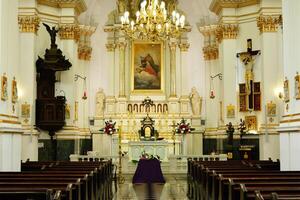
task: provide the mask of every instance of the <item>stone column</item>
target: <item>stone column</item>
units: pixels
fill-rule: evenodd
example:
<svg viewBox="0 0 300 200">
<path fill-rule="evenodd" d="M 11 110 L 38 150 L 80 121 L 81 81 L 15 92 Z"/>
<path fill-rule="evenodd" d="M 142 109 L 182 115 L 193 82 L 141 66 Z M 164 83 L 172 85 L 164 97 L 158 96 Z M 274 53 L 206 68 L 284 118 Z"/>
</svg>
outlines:
<svg viewBox="0 0 300 200">
<path fill-rule="evenodd" d="M 298 53 L 300 49 L 300 42 L 299 38 L 300 32 L 300 27 L 296 25 L 300 23 L 300 17 L 299 13 L 300 7 L 299 1 L 295 0 L 282 1 L 283 7 L 283 17 L 284 21 L 283 26 L 283 46 L 284 76 L 289 83 L 289 101 L 286 101 L 285 104 L 284 114 L 280 122 L 280 126 L 278 130 L 280 133 L 280 164 L 281 170 L 286 171 L 291 171 L 300 170 L 300 156 L 299 158 L 300 147 L 299 143 L 300 139 L 300 102 L 295 96 L 295 77 L 300 71 L 299 55 Z"/>
<path fill-rule="evenodd" d="M 236 76 L 236 40 L 238 33 L 238 24 L 221 24 L 218 28 L 217 40 L 220 42 L 219 49 L 219 57 L 221 61 L 220 63 L 222 67 L 221 68 L 221 72 L 223 77 L 222 82 L 223 89 L 222 87 L 220 106 L 221 112 L 219 113 L 223 116 L 220 116 L 220 125 L 229 124 L 227 123 L 231 122 L 236 125 L 237 121 L 237 117 L 233 118 L 227 118 L 226 111 L 226 107 L 229 105 L 235 105 L 235 115 L 236 117 L 238 105 L 237 107 Z"/>
<path fill-rule="evenodd" d="M 36 89 L 36 66 L 35 64 L 37 57 L 35 50 L 37 45 L 36 43 L 37 33 L 39 27 L 40 19 L 36 13 L 28 13 L 27 12 L 25 16 L 20 9 L 18 19 L 19 25 L 20 37 L 20 46 L 19 50 L 20 54 L 20 63 L 22 63 L 19 73 L 21 74 L 18 86 L 19 86 L 19 91 L 23 91 L 19 101 L 21 108 L 21 114 L 25 106 L 29 106 L 29 111 L 28 116 L 21 115 L 22 125 L 24 132 L 22 139 L 22 160 L 30 159 L 32 161 L 38 161 L 38 132 L 35 128 L 35 111 Z"/>
<path fill-rule="evenodd" d="M 170 52 L 170 97 L 177 97 L 176 90 L 176 50 L 177 42 L 175 40 L 171 40 L 169 44 Z"/>
<path fill-rule="evenodd" d="M 185 68 L 186 69 L 188 64 L 188 60 L 187 56 L 189 47 L 190 45 L 187 40 L 186 38 L 185 40 L 181 40 L 181 43 L 179 44 L 180 52 L 180 77 L 181 75 L 180 80 L 181 84 L 180 88 L 181 88 L 180 107 L 180 115 L 187 118 L 188 114 L 189 116 L 190 111 L 189 106 L 190 108 L 190 103 L 189 94 L 190 90 L 188 87 L 188 77 L 185 72 Z"/>
<path fill-rule="evenodd" d="M 127 44 L 125 41 L 122 41 L 118 43 L 119 51 L 119 97 L 126 97 L 125 92 L 125 52 Z"/>
<path fill-rule="evenodd" d="M 18 15 L 18 11 L 19 1 L 1 0 L 0 4 L 0 76 L 8 78 L 7 79 L 6 87 L 1 88 L 0 96 L 0 171 L 21 171 L 21 158 L 22 136 L 23 131 L 21 125 L 21 123 L 18 117 L 19 109 L 19 103 L 20 97 L 13 101 L 12 96 L 12 80 L 15 78 L 19 86 L 20 75 L 21 75 L 19 71 L 20 67 L 28 67 L 19 62 L 19 38 Z M 18 95 L 21 96 L 21 92 L 19 91 Z"/>
<path fill-rule="evenodd" d="M 278 125 L 279 119 L 279 112 L 282 107 L 283 102 L 278 98 L 278 94 L 274 93 L 274 89 L 279 87 L 283 83 L 282 70 L 282 64 L 281 60 L 282 54 L 282 37 L 281 30 L 278 30 L 279 26 L 280 18 L 279 14 L 275 15 L 267 15 L 261 14 L 257 19 L 257 25 L 260 31 L 261 45 L 261 54 L 259 58 L 261 61 L 261 73 L 262 77 L 261 88 L 263 92 L 262 103 L 262 113 L 261 111 L 262 120 L 261 118 L 262 123 L 259 131 L 260 133 L 260 159 L 268 159 L 269 157 L 273 159 L 279 159 L 279 136 L 277 131 L 275 130 Z M 271 103 L 271 102 L 276 104 L 276 116 L 271 117 L 267 115 L 267 105 Z"/>
</svg>

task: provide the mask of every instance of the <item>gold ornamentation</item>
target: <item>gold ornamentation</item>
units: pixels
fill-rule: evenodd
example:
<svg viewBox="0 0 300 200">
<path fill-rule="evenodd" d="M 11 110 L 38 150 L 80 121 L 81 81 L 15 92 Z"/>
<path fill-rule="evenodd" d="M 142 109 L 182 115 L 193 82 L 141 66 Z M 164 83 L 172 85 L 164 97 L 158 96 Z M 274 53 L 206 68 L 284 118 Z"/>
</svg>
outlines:
<svg viewBox="0 0 300 200">
<path fill-rule="evenodd" d="M 70 106 L 69 104 L 66 104 L 65 109 L 65 117 L 66 119 L 70 119 L 71 114 L 70 116 L 70 109 L 71 111 Z"/>
<path fill-rule="evenodd" d="M 231 104 L 227 106 L 227 118 L 235 118 L 235 106 Z"/>
<path fill-rule="evenodd" d="M 1 78 L 1 100 L 6 101 L 8 98 L 8 83 L 6 74 L 4 73 L 2 77 Z"/>
<path fill-rule="evenodd" d="M 33 15 L 23 16 L 19 15 L 21 16 L 18 16 L 19 30 L 21 32 L 28 32 L 37 33 L 39 27 L 40 19 L 37 15 Z"/>
<path fill-rule="evenodd" d="M 90 60 L 92 52 L 91 41 L 90 42 L 91 35 L 95 32 L 96 28 L 96 27 L 91 26 L 79 25 L 79 32 L 80 38 L 78 46 L 78 59 L 83 60 Z"/>
<path fill-rule="evenodd" d="M 218 45 L 216 42 L 216 35 L 218 26 L 216 25 L 209 25 L 211 26 L 207 26 L 199 27 L 199 31 L 203 34 L 204 38 L 204 46 L 202 50 L 203 51 L 203 55 L 205 60 L 213 60 L 218 59 L 219 53 Z"/>
<path fill-rule="evenodd" d="M 106 46 L 107 51 L 111 52 L 114 51 L 117 45 L 113 43 L 107 43 Z"/>
<path fill-rule="evenodd" d="M 280 25 L 282 20 L 280 15 L 265 15 L 261 14 L 257 19 L 257 26 L 259 27 L 260 33 L 267 32 L 276 32 L 278 30 L 278 26 Z"/>
<path fill-rule="evenodd" d="M 176 49 L 177 43 L 175 42 L 170 42 L 169 45 L 170 51 L 176 51 Z"/>
<path fill-rule="evenodd" d="M 190 46 L 190 44 L 188 43 L 182 43 L 178 45 L 180 46 L 179 47 L 181 51 L 186 52 L 187 52 Z"/>
<path fill-rule="evenodd" d="M 213 0 L 211 4 L 210 5 L 210 10 L 218 15 L 223 8 L 239 8 L 247 6 L 254 5 L 260 3 L 260 0 Z"/>
<path fill-rule="evenodd" d="M 59 27 L 59 35 L 61 40 L 65 40 L 69 39 L 73 40 L 73 39 L 77 41 L 79 40 L 79 28 L 77 24 L 60 24 Z"/>
<path fill-rule="evenodd" d="M 220 25 L 219 25 L 216 31 L 216 38 L 219 43 L 221 43 L 223 39 L 236 39 L 238 34 L 239 29 L 238 24 L 222 24 Z"/>
<path fill-rule="evenodd" d="M 255 130 L 257 130 L 257 117 L 255 116 L 245 116 L 245 124 L 248 131 Z"/>
<path fill-rule="evenodd" d="M 87 10 L 87 8 L 86 4 L 84 0 L 37 0 L 38 4 L 40 4 L 49 6 L 57 8 L 74 8 L 77 14 L 77 16 L 81 13 Z"/>
<path fill-rule="evenodd" d="M 275 103 L 271 101 L 268 103 L 267 104 L 267 116 L 270 117 L 275 117 L 276 115 L 276 103 Z"/>
<path fill-rule="evenodd" d="M 213 60 L 218 59 L 219 54 L 219 50 L 217 45 L 208 45 L 210 46 L 203 47 L 203 55 L 205 60 Z"/>
<path fill-rule="evenodd" d="M 127 43 L 125 42 L 119 42 L 118 45 L 120 51 L 124 51 L 127 45 Z"/>
<path fill-rule="evenodd" d="M 78 103 L 79 102 L 75 101 L 75 107 L 74 111 L 75 109 L 74 116 L 74 121 L 77 121 L 78 119 Z"/>
<path fill-rule="evenodd" d="M 284 102 L 287 103 L 290 101 L 289 88 L 289 79 L 288 81 L 287 77 L 285 77 L 284 86 Z"/>
<path fill-rule="evenodd" d="M 298 72 L 296 72 L 295 81 L 295 98 L 298 100 L 300 100 L 300 76 Z"/>
</svg>

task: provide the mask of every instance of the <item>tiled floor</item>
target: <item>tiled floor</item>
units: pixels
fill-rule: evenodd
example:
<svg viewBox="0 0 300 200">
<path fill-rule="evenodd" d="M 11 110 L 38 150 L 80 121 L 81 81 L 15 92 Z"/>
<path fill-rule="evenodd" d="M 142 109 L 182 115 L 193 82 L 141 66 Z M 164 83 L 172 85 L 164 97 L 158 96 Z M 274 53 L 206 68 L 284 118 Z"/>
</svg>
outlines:
<svg viewBox="0 0 300 200">
<path fill-rule="evenodd" d="M 118 187 L 116 191 L 115 192 L 113 200 L 169 200 L 188 200 L 187 195 L 186 197 L 187 191 L 187 185 L 186 178 L 173 176 L 165 179 L 168 181 L 164 184 L 154 184 L 150 185 L 144 184 L 135 184 L 133 185 L 130 180 L 132 180 L 130 178 L 126 180 L 124 184 L 118 185 Z"/>
</svg>

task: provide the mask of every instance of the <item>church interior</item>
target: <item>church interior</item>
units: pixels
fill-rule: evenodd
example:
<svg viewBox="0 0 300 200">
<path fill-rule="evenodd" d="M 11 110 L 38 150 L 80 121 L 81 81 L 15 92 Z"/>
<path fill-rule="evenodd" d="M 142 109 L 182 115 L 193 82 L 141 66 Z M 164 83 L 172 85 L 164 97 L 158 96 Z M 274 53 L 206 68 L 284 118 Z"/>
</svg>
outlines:
<svg viewBox="0 0 300 200">
<path fill-rule="evenodd" d="M 297 51 L 300 47 L 300 0 L 0 0 L 0 200 L 140 200 L 147 199 L 180 200 L 191 199 L 195 200 L 300 199 L 300 106 L 300 63 Z"/>
</svg>

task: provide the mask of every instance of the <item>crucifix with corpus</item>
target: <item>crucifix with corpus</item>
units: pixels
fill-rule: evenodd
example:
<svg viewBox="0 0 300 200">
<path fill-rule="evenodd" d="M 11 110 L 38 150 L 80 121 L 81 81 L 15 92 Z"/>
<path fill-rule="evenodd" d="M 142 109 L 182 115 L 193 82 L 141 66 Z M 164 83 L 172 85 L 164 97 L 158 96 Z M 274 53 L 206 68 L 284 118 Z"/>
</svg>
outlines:
<svg viewBox="0 0 300 200">
<path fill-rule="evenodd" d="M 245 88 L 246 94 L 248 97 L 248 104 L 247 109 L 252 110 L 254 107 L 254 99 L 253 94 L 254 88 L 253 90 L 254 75 L 253 70 L 255 58 L 258 55 L 260 55 L 260 50 L 252 50 L 252 41 L 253 40 L 249 39 L 247 41 L 247 50 L 248 51 L 244 52 L 237 53 L 237 57 L 240 58 L 241 62 L 245 65 Z"/>
</svg>

